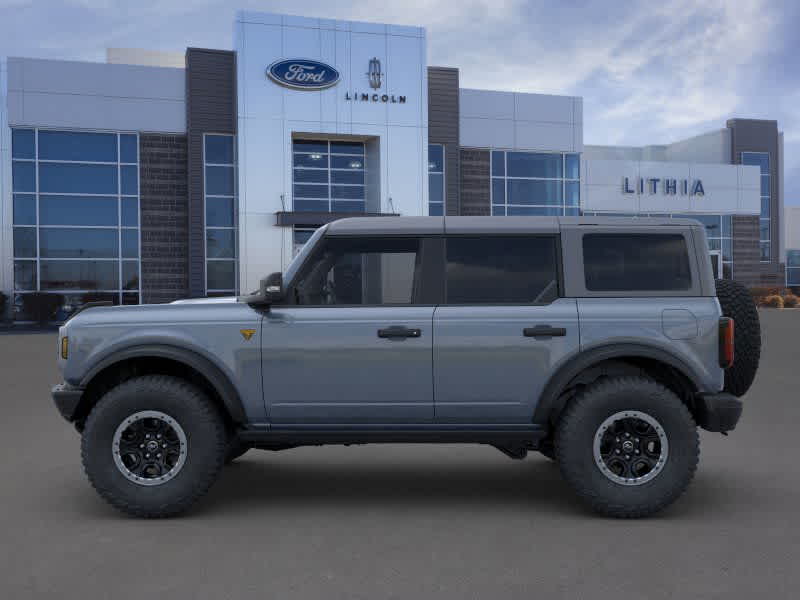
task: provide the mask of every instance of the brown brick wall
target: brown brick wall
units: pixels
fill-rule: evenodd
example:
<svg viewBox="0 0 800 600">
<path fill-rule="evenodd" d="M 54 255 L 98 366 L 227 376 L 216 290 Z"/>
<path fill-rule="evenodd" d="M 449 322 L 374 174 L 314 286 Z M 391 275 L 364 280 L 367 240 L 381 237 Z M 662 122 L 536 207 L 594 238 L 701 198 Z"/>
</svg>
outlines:
<svg viewBox="0 0 800 600">
<path fill-rule="evenodd" d="M 460 154 L 460 165 L 461 183 L 460 187 L 461 205 L 461 214 L 467 216 L 487 216 L 491 214 L 490 197 L 490 154 L 489 150 L 461 149 Z"/>
<path fill-rule="evenodd" d="M 734 279 L 749 287 L 785 287 L 785 274 L 782 262 L 775 265 L 760 262 L 759 239 L 759 216 L 734 216 L 732 220 L 733 234 Z"/>
<path fill-rule="evenodd" d="M 161 303 L 188 297 L 188 248 L 187 141 L 185 135 L 154 134 L 140 134 L 140 194 L 142 299 L 143 303 Z"/>
</svg>

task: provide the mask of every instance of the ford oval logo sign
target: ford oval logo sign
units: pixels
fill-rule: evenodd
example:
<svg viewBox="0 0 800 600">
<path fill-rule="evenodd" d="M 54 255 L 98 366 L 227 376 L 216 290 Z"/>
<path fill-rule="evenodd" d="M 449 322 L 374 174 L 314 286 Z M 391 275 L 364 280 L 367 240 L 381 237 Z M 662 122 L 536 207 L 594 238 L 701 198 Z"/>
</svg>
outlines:
<svg viewBox="0 0 800 600">
<path fill-rule="evenodd" d="M 318 61 L 305 59 L 288 59 L 274 62 L 267 68 L 267 76 L 277 83 L 289 88 L 307 90 L 317 90 L 332 87 L 340 80 L 340 74 L 336 69 L 327 64 Z"/>
</svg>

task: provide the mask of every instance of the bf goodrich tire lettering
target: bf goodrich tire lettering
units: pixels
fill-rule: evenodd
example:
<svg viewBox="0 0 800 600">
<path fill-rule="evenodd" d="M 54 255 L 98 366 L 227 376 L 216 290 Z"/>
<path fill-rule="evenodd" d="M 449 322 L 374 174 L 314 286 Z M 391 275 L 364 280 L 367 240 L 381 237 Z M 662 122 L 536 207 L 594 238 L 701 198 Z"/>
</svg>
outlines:
<svg viewBox="0 0 800 600">
<path fill-rule="evenodd" d="M 739 283 L 731 280 L 716 280 L 716 293 L 724 316 L 734 318 L 734 364 L 725 371 L 725 379 L 724 390 L 736 396 L 742 396 L 748 391 L 754 379 L 759 365 L 761 350 L 761 340 L 760 323 L 757 309 L 751 295 L 747 289 Z"/>
</svg>

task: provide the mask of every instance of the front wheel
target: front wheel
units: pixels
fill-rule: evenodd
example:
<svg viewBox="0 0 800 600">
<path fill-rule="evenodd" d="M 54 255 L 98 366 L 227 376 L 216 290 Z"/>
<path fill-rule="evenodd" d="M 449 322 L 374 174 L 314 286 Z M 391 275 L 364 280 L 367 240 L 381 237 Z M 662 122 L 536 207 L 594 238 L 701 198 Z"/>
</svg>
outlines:
<svg viewBox="0 0 800 600">
<path fill-rule="evenodd" d="M 688 409 L 674 393 L 654 380 L 644 377 L 616 377 L 602 380 L 589 386 L 567 406 L 557 425 L 555 444 L 556 456 L 563 476 L 582 500 L 599 513 L 617 518 L 633 518 L 651 515 L 670 505 L 684 492 L 693 477 L 699 458 L 699 439 L 696 425 Z"/>
<path fill-rule="evenodd" d="M 82 436 L 82 458 L 85 472 L 93 486 L 104 499 L 119 510 L 134 516 L 150 518 L 173 516 L 185 511 L 210 488 L 221 470 L 227 448 L 227 438 L 223 421 L 216 407 L 201 389 L 181 379 L 169 376 L 153 375 L 133 378 L 122 383 L 107 392 L 90 412 Z"/>
</svg>

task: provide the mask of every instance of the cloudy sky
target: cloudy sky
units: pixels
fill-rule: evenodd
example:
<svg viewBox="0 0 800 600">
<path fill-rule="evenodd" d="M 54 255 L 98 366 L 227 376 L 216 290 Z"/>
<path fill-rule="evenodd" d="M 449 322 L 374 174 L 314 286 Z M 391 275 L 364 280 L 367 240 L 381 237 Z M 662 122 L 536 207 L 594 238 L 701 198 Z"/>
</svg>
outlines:
<svg viewBox="0 0 800 600">
<path fill-rule="evenodd" d="M 495 0 L 388 0 L 384 2 L 325 0 L 222 1 L 218 0 L 76 0 L 69 2 L 18 0 L 0 0 L 0 56 L 27 56 L 104 61 L 105 47 L 134 47 L 182 51 L 186 46 L 231 48 L 233 17 L 237 8 L 324 17 L 420 25 L 427 27 L 429 64 L 460 67 L 462 87 L 580 95 L 584 97 L 584 143 L 638 145 L 664 143 L 723 126 L 732 116 L 777 119 L 785 135 L 786 203 L 800 204 L 800 41 L 795 26 L 800 18 L 800 2 L 789 0 L 662 0 L 635 2 L 573 0 L 551 1 Z"/>
</svg>

